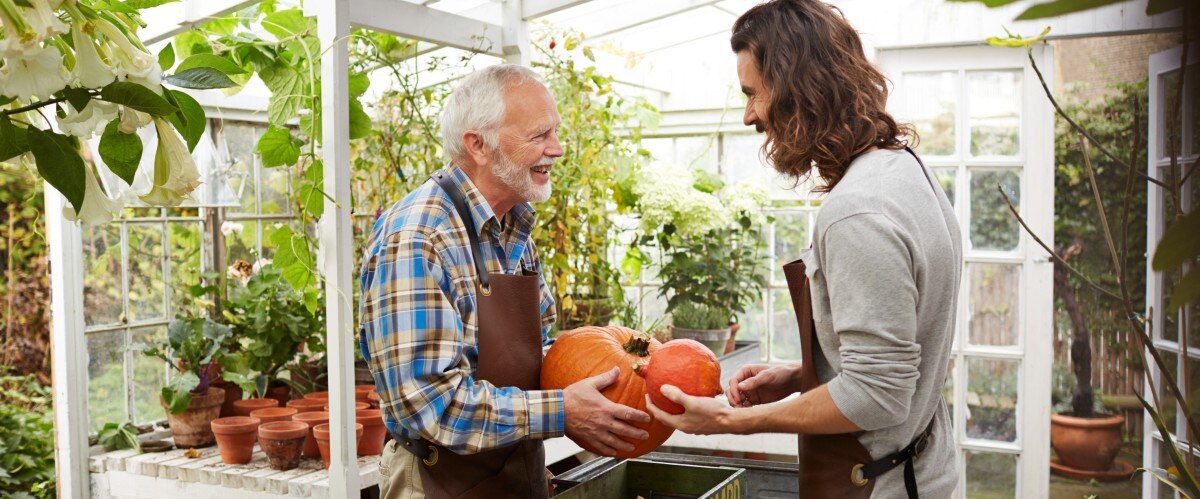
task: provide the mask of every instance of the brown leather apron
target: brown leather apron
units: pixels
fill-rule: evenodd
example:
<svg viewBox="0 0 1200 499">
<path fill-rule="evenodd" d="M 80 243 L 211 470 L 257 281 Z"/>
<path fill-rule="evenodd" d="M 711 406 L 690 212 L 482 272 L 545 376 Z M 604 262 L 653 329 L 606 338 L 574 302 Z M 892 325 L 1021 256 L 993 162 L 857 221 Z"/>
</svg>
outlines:
<svg viewBox="0 0 1200 499">
<path fill-rule="evenodd" d="M 477 342 L 478 351 L 474 380 L 489 382 L 496 387 L 514 387 L 524 390 L 539 390 L 542 353 L 539 280 L 536 269 L 523 268 L 520 275 L 487 272 L 474 222 L 460 188 L 440 171 L 432 177 L 450 196 L 470 238 L 471 249 L 479 279 L 476 284 Z M 541 440 L 526 440 L 511 446 L 467 455 L 460 455 L 428 441 L 396 436 L 399 445 L 421 459 L 420 473 L 426 496 L 434 499 L 451 498 L 543 498 L 548 496 L 544 449 Z"/>
<path fill-rule="evenodd" d="M 874 490 L 875 478 L 901 465 L 905 466 L 905 485 L 909 498 L 918 497 L 913 461 L 927 445 L 934 424 L 932 420 L 911 444 L 899 451 L 875 461 L 858 439 L 862 432 L 841 434 L 799 435 L 798 449 L 799 465 L 799 492 L 814 497 L 869 498 Z M 798 324 L 802 350 L 801 393 L 820 387 L 814 360 L 814 352 L 819 344 L 813 317 L 812 296 L 805 264 L 800 259 L 783 266 Z M 906 147 L 906 151 L 913 155 L 921 166 L 924 174 L 924 165 L 912 150 Z"/>
</svg>

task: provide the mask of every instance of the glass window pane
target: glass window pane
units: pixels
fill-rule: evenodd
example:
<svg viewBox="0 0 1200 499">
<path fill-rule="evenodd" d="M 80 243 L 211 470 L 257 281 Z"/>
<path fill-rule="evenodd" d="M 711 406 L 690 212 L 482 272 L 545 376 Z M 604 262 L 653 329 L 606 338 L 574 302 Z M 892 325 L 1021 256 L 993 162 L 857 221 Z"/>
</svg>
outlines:
<svg viewBox="0 0 1200 499">
<path fill-rule="evenodd" d="M 967 366 L 967 415 L 966 432 L 968 437 L 982 439 L 1010 442 L 1015 441 L 1017 436 L 1016 417 L 1019 361 L 975 358 L 968 357 L 966 362 Z"/>
<path fill-rule="evenodd" d="M 954 403 L 954 371 L 957 360 L 957 356 L 951 356 L 949 360 L 945 382 L 944 381 L 942 396 L 948 407 L 948 411 L 950 415 L 950 421 L 953 426 L 955 420 Z"/>
<path fill-rule="evenodd" d="M 774 261 L 771 263 L 773 280 L 778 283 L 786 283 L 782 270 L 782 266 L 799 258 L 802 250 L 808 247 L 809 218 L 807 212 L 778 212 L 773 215 L 775 219 L 773 224 L 775 237 L 773 252 Z"/>
<path fill-rule="evenodd" d="M 905 98 L 904 106 L 905 116 L 916 128 L 920 139 L 918 150 L 920 154 L 934 156 L 945 156 L 954 155 L 956 150 L 957 76 L 956 72 L 934 72 L 930 73 L 907 73 L 903 75 Z"/>
<path fill-rule="evenodd" d="M 1189 126 L 1191 139 L 1188 154 L 1193 155 L 1200 153 L 1200 110 L 1197 110 L 1197 106 L 1200 106 L 1200 78 L 1196 72 L 1200 70 L 1200 66 L 1193 66 L 1187 67 L 1187 89 L 1186 93 L 1190 96 L 1190 102 L 1189 106 L 1190 120 Z"/>
<path fill-rule="evenodd" d="M 973 451 L 964 451 L 966 490 L 966 496 L 974 499 L 983 498 L 1011 498 L 1016 496 L 1017 455 Z"/>
<path fill-rule="evenodd" d="M 802 357 L 802 352 L 797 322 L 793 306 L 788 289 L 770 289 L 770 298 L 772 302 L 771 360 L 780 361 L 799 361 Z"/>
<path fill-rule="evenodd" d="M 1179 313 L 1172 313 L 1167 311 L 1166 306 L 1172 299 L 1175 288 L 1177 287 L 1181 277 L 1181 270 L 1177 268 L 1163 272 L 1162 282 L 1163 286 L 1162 291 L 1163 298 L 1162 303 L 1162 320 L 1161 337 L 1165 340 L 1175 342 L 1179 342 L 1179 330 L 1180 328 Z"/>
<path fill-rule="evenodd" d="M 725 134 L 723 138 L 722 161 L 722 171 L 727 179 L 743 178 L 751 173 L 772 172 L 761 150 L 765 140 L 764 135 L 732 134 Z"/>
<path fill-rule="evenodd" d="M 641 148 L 647 150 L 651 155 L 650 161 L 657 161 L 671 164 L 675 162 L 673 138 L 646 138 L 641 141 Z"/>
<path fill-rule="evenodd" d="M 1173 430 L 1176 428 L 1176 417 L 1178 413 L 1178 406 L 1165 381 L 1158 384 L 1160 400 L 1164 406 L 1159 412 L 1162 416 L 1165 423 Z M 1180 383 L 1178 367 L 1179 357 L 1176 353 L 1160 349 L 1159 352 L 1165 366 L 1165 372 L 1169 372 L 1176 382 Z M 1147 359 L 1148 361 L 1153 363 L 1153 359 Z"/>
<path fill-rule="evenodd" d="M 1154 447 L 1157 451 L 1157 460 L 1156 467 L 1167 468 L 1174 465 L 1167 448 L 1161 440 L 1154 438 Z M 1176 495 L 1171 487 L 1167 486 L 1156 480 L 1152 480 L 1158 490 L 1157 497 L 1161 499 L 1178 499 L 1182 497 Z"/>
<path fill-rule="evenodd" d="M 82 230 L 83 258 L 85 272 L 84 285 L 84 308 L 85 324 L 89 326 L 93 325 L 119 323 L 123 316 L 123 300 L 121 294 L 121 271 L 120 226 L 117 222 L 93 227 L 84 226 Z"/>
<path fill-rule="evenodd" d="M 717 136 L 714 134 L 707 136 L 681 137 L 675 139 L 676 162 L 681 165 L 692 169 L 706 171 L 714 174 L 718 174 L 717 161 Z"/>
<path fill-rule="evenodd" d="M 955 197 L 956 177 L 957 169 L 952 166 L 947 168 L 933 168 L 932 172 L 942 188 L 951 204 L 955 205 Z"/>
<path fill-rule="evenodd" d="M 165 283 L 163 273 L 164 254 L 163 249 L 163 227 L 161 223 L 128 223 L 129 288 L 128 292 L 131 320 L 146 320 L 165 317 L 164 303 Z"/>
<path fill-rule="evenodd" d="M 261 197 L 260 208 L 262 214 L 275 214 L 290 213 L 292 209 L 289 199 L 290 185 L 290 165 L 270 168 L 262 168 L 260 172 L 261 183 L 259 187 Z"/>
<path fill-rule="evenodd" d="M 124 330 L 87 334 L 87 345 L 89 358 L 88 367 L 89 382 L 88 387 L 88 410 L 90 431 L 96 431 L 108 422 L 120 423 L 126 419 L 125 406 L 125 377 L 123 367 L 124 354 L 120 350 L 124 344 Z"/>
<path fill-rule="evenodd" d="M 261 127 L 248 124 L 224 122 L 218 139 L 226 149 L 230 164 L 227 171 L 229 186 L 241 202 L 241 207 L 230 211 L 242 213 L 256 213 L 255 170 L 257 162 L 254 150 Z"/>
<path fill-rule="evenodd" d="M 1184 373 L 1185 379 L 1189 381 L 1185 390 L 1182 380 L 1179 380 L 1181 391 L 1184 391 L 1188 405 L 1191 410 L 1189 414 L 1195 419 L 1200 419 L 1200 359 L 1188 357 L 1186 363 L 1186 372 Z"/>
<path fill-rule="evenodd" d="M 970 242 L 973 249 L 988 251 L 1011 251 L 1018 247 L 1020 226 L 1008 208 L 1002 196 L 997 190 L 997 185 L 1001 186 L 1016 208 L 1020 211 L 1020 177 L 1018 171 L 1008 170 L 974 170 L 970 172 L 971 184 Z"/>
<path fill-rule="evenodd" d="M 661 325 L 666 315 L 667 301 L 667 297 L 659 297 L 659 288 L 653 287 L 641 287 L 641 301 L 642 319 L 643 323 L 647 329 L 655 325 Z"/>
<path fill-rule="evenodd" d="M 968 73 L 967 84 L 970 130 L 971 152 L 972 156 L 1016 156 L 1020 151 L 1019 137 L 1021 113 L 1021 73 L 1017 71 L 980 71 Z"/>
<path fill-rule="evenodd" d="M 169 283 L 171 291 L 172 310 L 168 312 L 168 317 L 172 316 L 174 311 L 188 296 L 190 286 L 200 283 L 200 274 L 202 270 L 202 253 L 201 246 L 203 238 L 203 224 L 199 222 L 168 222 L 170 247 L 170 270 Z"/>
<path fill-rule="evenodd" d="M 1166 132 L 1161 135 L 1160 154 L 1161 158 L 1170 158 L 1172 150 L 1178 152 L 1183 148 L 1180 139 L 1182 133 L 1181 128 L 1184 117 L 1177 112 L 1183 107 L 1179 103 L 1177 92 L 1177 88 L 1179 80 L 1179 71 L 1175 70 L 1160 76 L 1161 83 L 1160 87 L 1161 95 L 1159 101 L 1161 106 L 1159 116 L 1161 127 Z M 1177 125 L 1171 126 L 1171 122 Z"/>
<path fill-rule="evenodd" d="M 133 420 L 135 424 L 143 424 L 163 419 L 166 415 L 160 403 L 161 388 L 165 385 L 166 369 L 166 364 L 160 359 L 145 356 L 138 353 L 133 353 L 133 368 L 134 384 L 132 388 L 133 392 Z M 139 342 L 149 344 L 166 336 L 166 325 L 133 329 L 133 342 Z"/>
<path fill-rule="evenodd" d="M 252 221 L 226 221 L 222 226 L 222 233 L 224 234 L 227 251 L 227 262 L 231 264 L 239 259 L 252 263 L 258 261 L 258 252 L 257 248 L 258 238 L 258 222 Z M 217 269 L 223 271 L 226 269 Z"/>
<path fill-rule="evenodd" d="M 967 270 L 969 281 L 969 336 L 971 344 L 1005 346 L 1017 344 L 1019 335 L 1019 297 L 1021 264 L 967 263 Z"/>
</svg>

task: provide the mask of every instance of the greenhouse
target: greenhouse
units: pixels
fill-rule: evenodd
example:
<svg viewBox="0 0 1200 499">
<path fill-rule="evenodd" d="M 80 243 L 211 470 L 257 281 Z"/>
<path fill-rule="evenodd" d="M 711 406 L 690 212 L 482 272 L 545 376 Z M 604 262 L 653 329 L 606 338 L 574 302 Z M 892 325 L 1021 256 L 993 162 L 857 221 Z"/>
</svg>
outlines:
<svg viewBox="0 0 1200 499">
<path fill-rule="evenodd" d="M 1200 5 L 1175 0 L 0 0 L 0 257 L 5 265 L 0 343 L 0 497 L 136 498 L 403 497 L 889 497 L 1084 497 L 1200 497 L 1200 211 Z"/>
</svg>

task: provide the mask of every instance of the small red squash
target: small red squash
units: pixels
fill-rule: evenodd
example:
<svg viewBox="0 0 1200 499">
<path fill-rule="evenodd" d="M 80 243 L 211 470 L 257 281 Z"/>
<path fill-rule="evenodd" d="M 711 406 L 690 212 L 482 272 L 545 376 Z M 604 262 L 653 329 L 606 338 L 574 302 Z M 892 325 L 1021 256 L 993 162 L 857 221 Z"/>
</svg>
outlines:
<svg viewBox="0 0 1200 499">
<path fill-rule="evenodd" d="M 669 384 L 677 387 L 686 394 L 703 397 L 712 397 L 722 393 L 720 382 L 721 367 L 718 360 L 710 349 L 699 342 L 689 339 L 676 339 L 667 342 L 655 351 L 645 367 L 637 369 L 637 373 L 645 378 L 651 400 L 656 406 L 671 414 L 683 414 L 684 408 L 680 405 L 671 401 L 662 395 L 660 390 L 661 386 Z"/>
<path fill-rule="evenodd" d="M 618 380 L 601 393 L 610 400 L 645 412 L 646 381 L 635 373 L 661 345 L 648 334 L 618 326 L 595 327 L 588 326 L 561 333 L 542 361 L 541 388 L 546 389 L 561 389 L 586 378 L 605 373 L 615 366 L 621 368 Z M 648 423 L 634 425 L 649 432 L 649 438 L 643 440 L 625 439 L 636 446 L 632 452 L 617 452 L 616 457 L 629 458 L 641 456 L 658 448 L 675 430 L 653 419 Z M 578 442 L 584 449 L 596 453 L 594 449 L 582 442 Z"/>
</svg>

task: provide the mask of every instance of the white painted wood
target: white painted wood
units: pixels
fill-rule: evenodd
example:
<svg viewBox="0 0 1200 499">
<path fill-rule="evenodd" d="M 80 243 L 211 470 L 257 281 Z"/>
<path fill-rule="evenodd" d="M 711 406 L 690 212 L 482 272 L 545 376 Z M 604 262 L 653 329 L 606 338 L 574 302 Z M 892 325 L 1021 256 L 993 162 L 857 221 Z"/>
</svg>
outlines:
<svg viewBox="0 0 1200 499">
<path fill-rule="evenodd" d="M 591 0 L 527 0 L 524 5 L 523 10 L 523 19 L 530 20 L 545 16 L 579 5 L 586 3 Z"/>
<path fill-rule="evenodd" d="M 55 430 L 55 456 L 59 498 L 82 499 L 89 496 L 89 490 L 87 370 L 88 359 L 87 342 L 84 332 L 83 279 L 84 275 L 81 231 L 79 223 L 67 221 L 61 214 L 64 206 L 69 206 L 62 195 L 47 183 L 44 196 L 50 264 L 51 298 L 52 381 Z"/>
<path fill-rule="evenodd" d="M 442 17 L 431 9 L 397 1 L 377 0 L 329 0 L 321 3 L 318 13 L 318 33 L 322 49 L 321 82 L 323 133 L 320 152 L 324 162 L 323 190 L 327 195 L 323 216 L 319 226 L 319 242 L 323 258 L 319 265 L 324 278 L 327 322 L 327 351 L 331 433 L 330 450 L 330 493 L 335 497 L 350 497 L 358 494 L 360 478 L 357 470 L 354 403 L 353 349 L 357 347 L 357 335 L 354 329 L 351 277 L 353 273 L 353 238 L 351 218 L 349 123 L 348 109 L 344 104 L 349 98 L 347 69 L 349 61 L 348 40 L 353 13 L 357 10 L 360 21 L 392 20 L 394 26 L 410 22 L 418 22 L 413 27 L 446 20 L 449 26 L 423 25 L 427 28 L 445 29 L 456 27 L 466 29 L 463 25 L 477 21 Z"/>
<path fill-rule="evenodd" d="M 532 61 L 532 50 L 529 32 L 529 23 L 522 18 L 522 5 L 527 0 L 503 0 L 502 11 L 502 31 L 503 51 L 506 62 L 529 67 Z"/>
<path fill-rule="evenodd" d="M 478 51 L 485 54 L 504 57 L 500 24 L 483 22 L 463 16 L 399 0 L 355 0 L 346 4 L 349 23 L 360 27 L 461 49 Z M 318 15 L 320 21 L 327 20 Z"/>
</svg>

